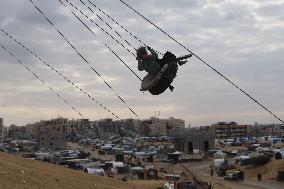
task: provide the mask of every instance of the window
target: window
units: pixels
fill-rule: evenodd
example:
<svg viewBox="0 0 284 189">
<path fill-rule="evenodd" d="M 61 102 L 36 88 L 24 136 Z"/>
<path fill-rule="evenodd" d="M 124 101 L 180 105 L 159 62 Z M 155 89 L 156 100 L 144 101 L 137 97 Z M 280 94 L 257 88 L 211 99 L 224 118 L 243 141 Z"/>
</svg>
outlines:
<svg viewBox="0 0 284 189">
<path fill-rule="evenodd" d="M 204 150 L 205 152 L 209 150 L 209 141 L 204 141 Z"/>
<path fill-rule="evenodd" d="M 193 152 L 193 144 L 190 140 L 190 142 L 188 142 L 188 154 L 192 154 Z"/>
</svg>

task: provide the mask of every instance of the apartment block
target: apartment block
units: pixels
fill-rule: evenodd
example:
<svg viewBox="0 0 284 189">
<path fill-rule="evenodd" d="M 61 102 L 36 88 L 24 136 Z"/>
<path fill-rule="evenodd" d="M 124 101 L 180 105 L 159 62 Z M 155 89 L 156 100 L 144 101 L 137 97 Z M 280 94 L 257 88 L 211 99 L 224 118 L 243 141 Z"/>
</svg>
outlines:
<svg viewBox="0 0 284 189">
<path fill-rule="evenodd" d="M 167 135 L 170 136 L 174 136 L 179 135 L 183 133 L 185 129 L 185 121 L 181 119 L 176 119 L 172 117 L 171 117 L 168 119 L 161 119 L 153 117 L 152 117 L 149 119 L 143 120 L 144 124 L 145 124 L 149 127 L 150 131 L 150 136 L 163 136 Z"/>
<path fill-rule="evenodd" d="M 39 148 L 52 149 L 63 149 L 67 146 L 66 145 L 65 128 L 68 123 L 68 119 L 59 117 L 61 118 L 59 118 L 45 121 L 40 121 L 42 122 L 36 124 L 38 127 L 38 146 Z"/>
<path fill-rule="evenodd" d="M 200 129 L 201 131 L 209 133 L 215 135 L 216 138 L 221 139 L 231 138 L 238 137 L 243 137 L 250 136 L 251 134 L 251 125 L 239 125 L 235 122 L 219 122 L 215 124 L 213 124 L 210 126 L 204 126 L 200 127 Z"/>
</svg>

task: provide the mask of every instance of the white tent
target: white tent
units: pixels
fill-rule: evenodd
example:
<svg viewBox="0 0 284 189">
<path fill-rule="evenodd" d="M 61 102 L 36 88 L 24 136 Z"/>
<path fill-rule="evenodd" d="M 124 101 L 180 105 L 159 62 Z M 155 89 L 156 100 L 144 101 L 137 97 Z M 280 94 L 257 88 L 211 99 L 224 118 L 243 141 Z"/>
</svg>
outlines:
<svg viewBox="0 0 284 189">
<path fill-rule="evenodd" d="M 89 174 L 94 174 L 98 176 L 105 176 L 105 173 L 103 169 L 93 168 L 88 168 L 86 169 Z"/>
</svg>

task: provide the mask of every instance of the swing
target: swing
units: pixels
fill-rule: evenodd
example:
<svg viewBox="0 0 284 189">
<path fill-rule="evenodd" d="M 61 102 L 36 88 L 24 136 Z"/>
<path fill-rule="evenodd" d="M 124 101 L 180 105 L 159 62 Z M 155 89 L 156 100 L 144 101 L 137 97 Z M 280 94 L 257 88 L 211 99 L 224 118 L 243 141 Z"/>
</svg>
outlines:
<svg viewBox="0 0 284 189">
<path fill-rule="evenodd" d="M 168 60 L 164 65 L 156 76 L 154 76 L 151 74 L 147 74 L 143 79 L 141 85 L 141 91 L 148 91 L 153 95 L 158 95 L 164 92 L 171 84 L 176 76 L 178 68 L 176 57 L 172 54 L 170 55 L 173 55 L 169 57 Z"/>
</svg>

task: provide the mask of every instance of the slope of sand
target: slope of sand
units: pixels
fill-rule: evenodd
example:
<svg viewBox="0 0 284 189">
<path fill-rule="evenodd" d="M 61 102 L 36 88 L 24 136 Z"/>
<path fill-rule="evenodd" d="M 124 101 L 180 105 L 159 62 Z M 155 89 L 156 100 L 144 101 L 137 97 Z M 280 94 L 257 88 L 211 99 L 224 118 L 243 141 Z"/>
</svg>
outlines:
<svg viewBox="0 0 284 189">
<path fill-rule="evenodd" d="M 263 178 L 266 179 L 272 180 L 276 180 L 278 174 L 278 170 L 280 169 L 284 169 L 284 160 L 275 160 L 273 159 L 268 163 L 264 165 L 260 166 L 247 166 L 244 168 L 243 169 L 248 176 L 252 177 L 256 177 L 259 171 L 261 173 Z"/>
<path fill-rule="evenodd" d="M 163 186 L 163 181 L 134 181 L 126 182 L 120 181 L 116 179 L 105 177 L 100 177 L 88 174 L 81 171 L 72 170 L 64 167 L 48 163 L 33 160 L 29 160 L 24 158 L 0 152 L 0 189 L 90 189 L 132 189 L 137 188 L 138 184 L 140 189 L 155 189 L 159 186 Z"/>
</svg>

